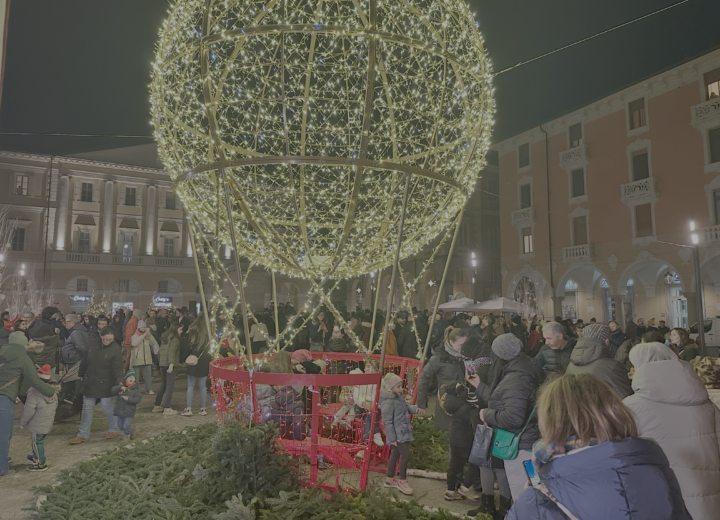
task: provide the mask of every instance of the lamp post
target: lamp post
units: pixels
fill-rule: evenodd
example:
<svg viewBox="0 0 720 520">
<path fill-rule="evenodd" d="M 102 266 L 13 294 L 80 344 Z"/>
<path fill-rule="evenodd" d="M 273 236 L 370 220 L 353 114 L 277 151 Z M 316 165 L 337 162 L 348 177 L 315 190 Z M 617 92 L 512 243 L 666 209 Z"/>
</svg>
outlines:
<svg viewBox="0 0 720 520">
<path fill-rule="evenodd" d="M 473 294 L 473 299 L 474 303 L 477 303 L 476 288 L 477 268 L 477 262 L 475 252 L 471 252 L 471 263 L 473 270 L 472 282 Z"/>
<path fill-rule="evenodd" d="M 690 223 L 691 238 L 693 246 L 694 265 L 695 271 L 696 297 L 696 303 L 698 318 L 698 337 L 701 357 L 704 357 L 706 349 L 704 329 L 704 316 L 703 295 L 702 293 L 703 289 L 700 268 L 699 245 L 699 237 L 697 233 L 695 233 L 695 224 L 693 220 Z"/>
</svg>

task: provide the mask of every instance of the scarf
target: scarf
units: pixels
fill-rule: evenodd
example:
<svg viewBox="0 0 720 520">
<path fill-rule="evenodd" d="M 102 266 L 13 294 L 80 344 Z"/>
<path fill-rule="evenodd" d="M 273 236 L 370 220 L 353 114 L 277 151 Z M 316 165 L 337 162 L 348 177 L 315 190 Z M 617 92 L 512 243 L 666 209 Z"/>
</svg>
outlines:
<svg viewBox="0 0 720 520">
<path fill-rule="evenodd" d="M 457 352 L 457 351 L 453 349 L 449 342 L 445 342 L 445 351 L 453 357 L 459 360 L 463 360 L 465 358 L 464 357 L 461 352 Z"/>
<path fill-rule="evenodd" d="M 571 436 L 567 441 L 565 445 L 565 452 L 560 452 L 553 443 L 548 445 L 541 439 L 536 442 L 533 447 L 533 462 L 536 468 L 541 467 L 549 462 L 558 455 L 561 456 L 568 453 L 573 450 L 583 447 L 585 447 L 580 445 L 579 441 L 575 436 Z M 592 438 L 587 446 L 595 446 L 599 444 L 598 440 L 596 438 Z"/>
</svg>

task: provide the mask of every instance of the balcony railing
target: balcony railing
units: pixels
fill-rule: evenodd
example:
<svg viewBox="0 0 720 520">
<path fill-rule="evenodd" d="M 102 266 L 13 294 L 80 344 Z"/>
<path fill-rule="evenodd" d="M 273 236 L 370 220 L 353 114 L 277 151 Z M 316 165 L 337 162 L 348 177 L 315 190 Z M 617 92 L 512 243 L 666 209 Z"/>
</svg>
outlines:
<svg viewBox="0 0 720 520">
<path fill-rule="evenodd" d="M 589 152 L 588 145 L 582 143 L 582 145 L 560 152 L 559 157 L 560 163 L 560 167 L 564 169 L 571 169 L 580 168 L 586 165 L 589 158 Z"/>
<path fill-rule="evenodd" d="M 534 207 L 529 207 L 518 210 L 511 212 L 511 222 L 513 226 L 520 227 L 524 227 L 533 223 L 536 219 L 535 215 L 535 211 Z"/>
<path fill-rule="evenodd" d="M 720 119 L 720 97 L 716 97 L 707 101 L 691 107 L 691 124 L 697 128 L 712 126 Z"/>
<path fill-rule="evenodd" d="M 635 205 L 655 201 L 657 198 L 657 184 L 654 177 L 648 177 L 648 178 L 621 185 L 621 200 L 623 203 Z"/>
<path fill-rule="evenodd" d="M 704 228 L 704 234 L 705 242 L 720 242 L 720 225 L 717 225 Z"/>
<path fill-rule="evenodd" d="M 112 263 L 116 264 L 143 265 L 144 261 L 144 257 L 140 256 L 115 255 L 113 254 Z"/>
<path fill-rule="evenodd" d="M 158 266 L 184 267 L 186 258 L 168 257 L 155 257 L 155 265 Z"/>
<path fill-rule="evenodd" d="M 75 263 L 91 263 L 95 264 L 100 263 L 100 255 L 95 254 L 77 253 L 72 253 L 68 252 L 65 256 L 65 261 Z"/>
<path fill-rule="evenodd" d="M 585 244 L 583 245 L 572 246 L 563 248 L 563 260 L 565 263 L 581 261 L 593 261 L 593 249 L 591 244 Z"/>
</svg>

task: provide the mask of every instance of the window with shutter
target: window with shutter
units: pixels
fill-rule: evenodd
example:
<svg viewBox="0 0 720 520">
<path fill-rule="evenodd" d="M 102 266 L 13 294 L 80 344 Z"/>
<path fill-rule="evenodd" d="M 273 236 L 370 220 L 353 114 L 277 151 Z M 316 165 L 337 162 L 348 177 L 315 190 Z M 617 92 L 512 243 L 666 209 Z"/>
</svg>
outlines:
<svg viewBox="0 0 720 520">
<path fill-rule="evenodd" d="M 119 279 L 118 282 L 118 292 L 126 293 L 131 292 L 130 289 L 130 280 L 128 279 Z"/>
<path fill-rule="evenodd" d="M 523 253 L 530 253 L 534 252 L 534 246 L 533 239 L 532 228 L 522 228 L 523 246 Z"/>
<path fill-rule="evenodd" d="M 708 100 L 712 98 L 720 96 L 720 68 L 719 68 L 704 74 L 704 81 L 706 89 L 706 99 Z"/>
<path fill-rule="evenodd" d="M 164 241 L 164 256 L 167 257 L 174 257 L 174 239 L 172 238 L 165 238 Z"/>
<path fill-rule="evenodd" d="M 584 169 L 578 169 L 571 172 L 572 182 L 572 197 L 579 197 L 585 195 L 585 186 Z"/>
<path fill-rule="evenodd" d="M 577 124 L 570 126 L 568 130 L 569 143 L 570 149 L 581 145 L 583 137 L 582 136 L 582 127 L 581 123 L 577 123 Z"/>
<path fill-rule="evenodd" d="M 588 244 L 587 225 L 587 216 L 581 216 L 573 219 L 573 237 L 575 246 Z"/>
<path fill-rule="evenodd" d="M 520 209 L 528 208 L 532 206 L 532 201 L 531 184 L 525 184 L 520 187 Z"/>
<path fill-rule="evenodd" d="M 636 206 L 635 209 L 636 237 L 644 237 L 653 236 L 652 211 L 651 203 Z"/>
<path fill-rule="evenodd" d="M 630 130 L 634 129 L 639 128 L 646 125 L 645 101 L 643 97 L 632 102 L 628 104 L 629 120 Z"/>
<path fill-rule="evenodd" d="M 81 292 L 88 292 L 88 279 L 82 278 L 77 278 L 76 283 L 76 291 Z"/>
<path fill-rule="evenodd" d="M 79 232 L 78 248 L 78 252 L 88 254 L 90 253 L 90 246 L 91 240 L 89 232 Z"/>
<path fill-rule="evenodd" d="M 124 204 L 126 206 L 136 206 L 136 195 L 137 195 L 135 187 L 126 187 L 125 191 Z"/>
<path fill-rule="evenodd" d="M 645 149 L 644 151 L 636 152 L 633 156 L 633 181 L 637 181 L 648 178 L 650 176 L 649 167 L 649 162 L 648 153 Z"/>
<path fill-rule="evenodd" d="M 16 175 L 15 180 L 15 195 L 28 196 L 30 193 L 29 188 L 30 180 L 29 176 L 25 175 Z"/>
<path fill-rule="evenodd" d="M 11 249 L 13 251 L 24 251 L 25 239 L 25 228 L 16 228 L 13 232 L 12 238 Z"/>
<path fill-rule="evenodd" d="M 123 239 L 122 252 L 123 257 L 129 258 L 133 256 L 133 235 L 124 235 Z"/>
<path fill-rule="evenodd" d="M 93 202 L 93 184 L 84 182 L 81 185 L 81 193 L 80 200 L 83 202 Z"/>
<path fill-rule="evenodd" d="M 710 153 L 710 162 L 713 163 L 720 162 L 720 128 L 716 128 L 708 132 L 709 145 Z"/>
<path fill-rule="evenodd" d="M 157 292 L 160 293 L 168 293 L 168 282 L 167 280 L 163 280 L 158 282 Z"/>
<path fill-rule="evenodd" d="M 529 143 L 526 143 L 519 146 L 518 151 L 518 168 L 522 168 L 530 165 L 530 158 Z"/>
</svg>

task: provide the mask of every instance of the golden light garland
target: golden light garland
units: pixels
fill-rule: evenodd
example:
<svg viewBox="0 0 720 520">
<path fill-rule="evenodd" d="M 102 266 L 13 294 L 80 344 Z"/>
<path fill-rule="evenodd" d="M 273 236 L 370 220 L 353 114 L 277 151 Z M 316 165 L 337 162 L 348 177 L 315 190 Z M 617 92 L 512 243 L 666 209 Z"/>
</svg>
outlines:
<svg viewBox="0 0 720 520">
<path fill-rule="evenodd" d="M 152 116 L 161 157 L 194 224 L 218 244 L 231 244 L 230 225 L 234 226 L 239 254 L 268 269 L 311 280 L 350 278 L 381 269 L 393 263 L 406 174 L 412 177 L 401 247 L 402 259 L 418 252 L 451 224 L 473 190 L 488 147 L 494 111 L 490 68 L 475 20 L 463 0 L 323 1 L 286 0 L 257 3 L 235 0 L 180 0 L 172 6 L 160 32 L 151 87 Z M 231 202 L 231 219 L 223 201 L 228 189 Z"/>
</svg>

